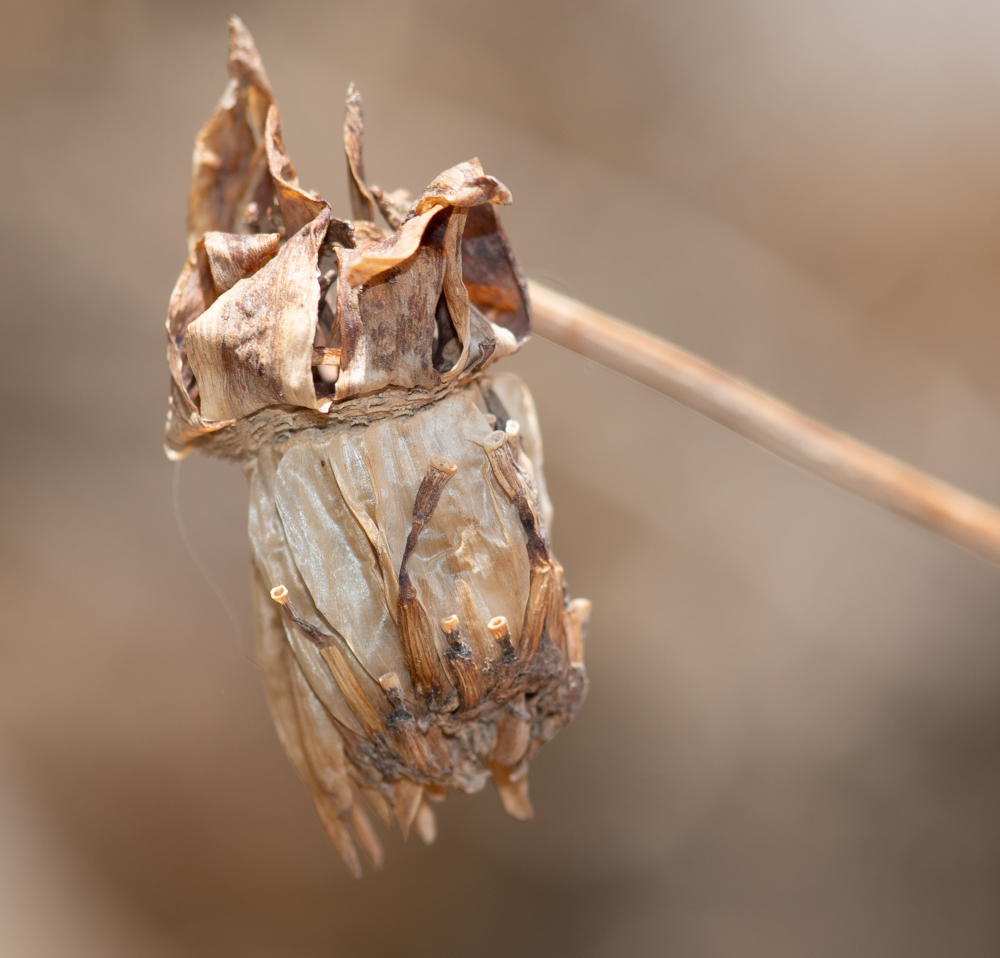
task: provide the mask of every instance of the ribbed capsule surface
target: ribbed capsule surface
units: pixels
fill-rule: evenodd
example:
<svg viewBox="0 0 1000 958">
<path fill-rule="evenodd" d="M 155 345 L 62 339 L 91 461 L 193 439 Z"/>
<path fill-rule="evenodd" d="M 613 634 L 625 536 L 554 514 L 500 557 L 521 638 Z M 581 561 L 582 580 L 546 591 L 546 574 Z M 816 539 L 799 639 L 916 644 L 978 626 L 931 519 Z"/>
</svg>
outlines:
<svg viewBox="0 0 1000 958">
<path fill-rule="evenodd" d="M 329 839 L 352 872 L 360 876 L 359 847 L 379 868 L 382 848 L 362 805 L 431 842 L 437 832 L 432 808 L 451 788 L 474 793 L 492 779 L 506 812 L 523 821 L 531 817 L 526 768 L 531 755 L 572 718 L 587 691 L 582 650 L 590 603 L 571 599 L 548 541 L 552 513 L 544 480 L 541 439 L 531 395 L 519 379 L 490 365 L 517 348 L 530 332 L 530 306 L 521 274 L 493 207 L 511 202 L 509 190 L 472 160 L 444 172 L 414 201 L 401 189 L 387 194 L 363 181 L 361 96 L 349 90 L 345 142 L 354 220 L 337 220 L 324 200 L 302 189 L 285 151 L 273 94 L 247 29 L 235 17 L 230 25 L 230 86 L 198 139 L 189 213 L 190 254 L 171 300 L 167 324 L 173 382 L 167 428 L 167 452 L 177 459 L 194 448 L 240 460 L 250 483 L 249 523 L 260 663 L 269 704 L 283 746 L 308 789 Z M 387 234 L 371 220 L 377 207 L 392 232 Z"/>
</svg>

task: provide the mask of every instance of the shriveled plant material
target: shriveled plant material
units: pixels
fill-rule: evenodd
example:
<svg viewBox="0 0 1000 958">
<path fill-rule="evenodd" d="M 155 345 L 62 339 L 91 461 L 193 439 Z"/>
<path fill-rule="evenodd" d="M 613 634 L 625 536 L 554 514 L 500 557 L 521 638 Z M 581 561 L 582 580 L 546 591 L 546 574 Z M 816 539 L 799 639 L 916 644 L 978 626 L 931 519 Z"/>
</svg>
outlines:
<svg viewBox="0 0 1000 958">
<path fill-rule="evenodd" d="M 432 842 L 437 831 L 431 806 L 452 788 L 475 793 L 491 778 L 508 814 L 530 819 L 526 764 L 539 747 L 570 721 L 587 691 L 582 647 L 590 603 L 570 599 L 547 537 L 552 517 L 542 469 L 542 445 L 531 395 L 516 377 L 489 368 L 530 335 L 531 313 L 526 287 L 495 209 L 512 201 L 508 189 L 472 159 L 443 172 L 413 201 L 405 190 L 384 191 L 365 182 L 361 98 L 350 88 L 344 130 L 352 219 L 338 220 L 325 200 L 303 188 L 285 150 L 277 104 L 249 33 L 236 17 L 230 21 L 229 87 L 196 141 L 189 213 L 189 256 L 170 300 L 167 322 L 171 389 L 165 446 L 173 459 L 196 449 L 241 461 L 251 484 L 250 532 L 260 662 L 265 689 L 282 744 L 309 791 L 330 840 L 351 871 L 360 876 L 359 846 L 377 868 L 384 854 L 360 798 L 381 818 Z M 378 210 L 389 231 L 373 222 Z"/>
</svg>

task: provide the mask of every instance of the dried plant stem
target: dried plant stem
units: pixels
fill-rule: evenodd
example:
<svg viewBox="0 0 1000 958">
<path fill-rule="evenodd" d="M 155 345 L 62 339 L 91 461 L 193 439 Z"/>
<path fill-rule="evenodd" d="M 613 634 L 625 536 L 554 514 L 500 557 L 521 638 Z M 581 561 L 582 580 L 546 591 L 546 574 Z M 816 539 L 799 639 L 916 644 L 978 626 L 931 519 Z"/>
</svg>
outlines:
<svg viewBox="0 0 1000 958">
<path fill-rule="evenodd" d="M 539 335 L 654 389 L 812 473 L 910 519 L 992 561 L 1000 564 L 1000 510 L 804 415 L 766 393 L 651 334 L 613 318 L 531 280 L 529 285 L 534 314 L 534 328 Z"/>
</svg>

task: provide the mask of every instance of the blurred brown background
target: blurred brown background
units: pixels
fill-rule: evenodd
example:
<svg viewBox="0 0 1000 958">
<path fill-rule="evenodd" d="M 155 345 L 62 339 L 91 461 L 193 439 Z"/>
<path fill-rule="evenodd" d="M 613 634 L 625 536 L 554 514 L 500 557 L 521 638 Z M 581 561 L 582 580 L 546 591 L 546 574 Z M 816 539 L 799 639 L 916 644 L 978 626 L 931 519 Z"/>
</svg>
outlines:
<svg viewBox="0 0 1000 958">
<path fill-rule="evenodd" d="M 193 138 L 225 86 L 226 15 L 238 11 L 254 34 L 282 108 L 286 144 L 304 182 L 347 211 L 340 137 L 343 92 L 353 79 L 365 95 L 369 179 L 417 191 L 439 171 L 475 154 L 514 191 L 505 223 L 528 274 L 669 338 L 830 422 L 998 503 L 1000 495 L 1000 6 L 975 0 L 621 0 L 476 2 L 184 2 L 6 0 L 0 5 L 1 363 L 0 953 L 15 956 L 206 956 L 693 956 L 995 956 L 1000 950 L 1000 575 L 997 569 L 798 471 L 644 389 L 536 339 L 511 363 L 533 387 L 546 437 L 557 546 L 574 592 L 595 601 L 587 659 L 593 688 L 580 717 L 532 765 L 533 824 L 508 821 L 491 790 L 442 805 L 435 847 L 389 835 L 386 871 L 353 883 L 328 845 L 271 727 L 251 653 L 244 480 L 237 466 L 191 457 L 176 471 L 160 451 L 167 385 L 162 317 L 185 251 L 184 216 Z M 175 480 L 183 524 L 221 599 L 184 546 L 172 506 Z"/>
</svg>

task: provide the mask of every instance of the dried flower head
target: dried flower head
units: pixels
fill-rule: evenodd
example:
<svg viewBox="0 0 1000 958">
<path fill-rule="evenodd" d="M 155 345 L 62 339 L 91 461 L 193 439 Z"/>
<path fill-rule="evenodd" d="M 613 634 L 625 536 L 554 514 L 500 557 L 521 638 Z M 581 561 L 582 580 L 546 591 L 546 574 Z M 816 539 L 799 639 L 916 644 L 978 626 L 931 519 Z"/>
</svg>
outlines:
<svg viewBox="0 0 1000 958">
<path fill-rule="evenodd" d="M 246 27 L 235 17 L 230 22 L 229 86 L 196 141 L 188 218 L 189 256 L 170 300 L 167 323 L 171 389 L 166 438 L 167 455 L 178 459 L 194 448 L 240 460 L 251 484 L 250 520 L 259 655 L 267 696 L 283 746 L 309 790 L 330 840 L 353 873 L 361 875 L 355 841 L 380 866 L 383 852 L 359 797 L 384 819 L 433 841 L 436 826 L 431 806 L 452 788 L 475 793 L 492 777 L 507 813 L 528 820 L 527 761 L 573 716 L 586 690 L 582 643 L 590 603 L 570 599 L 546 534 L 552 518 L 542 470 L 541 440 L 531 396 L 517 377 L 488 370 L 494 361 L 515 351 L 531 331 L 527 290 L 495 209 L 511 202 L 510 192 L 474 159 L 443 172 L 414 200 L 403 189 L 387 193 L 364 180 L 361 98 L 350 88 L 344 134 L 353 220 L 336 219 L 325 199 L 303 189 L 283 145 L 279 112 L 263 66 Z M 373 222 L 377 208 L 391 232 Z"/>
</svg>

